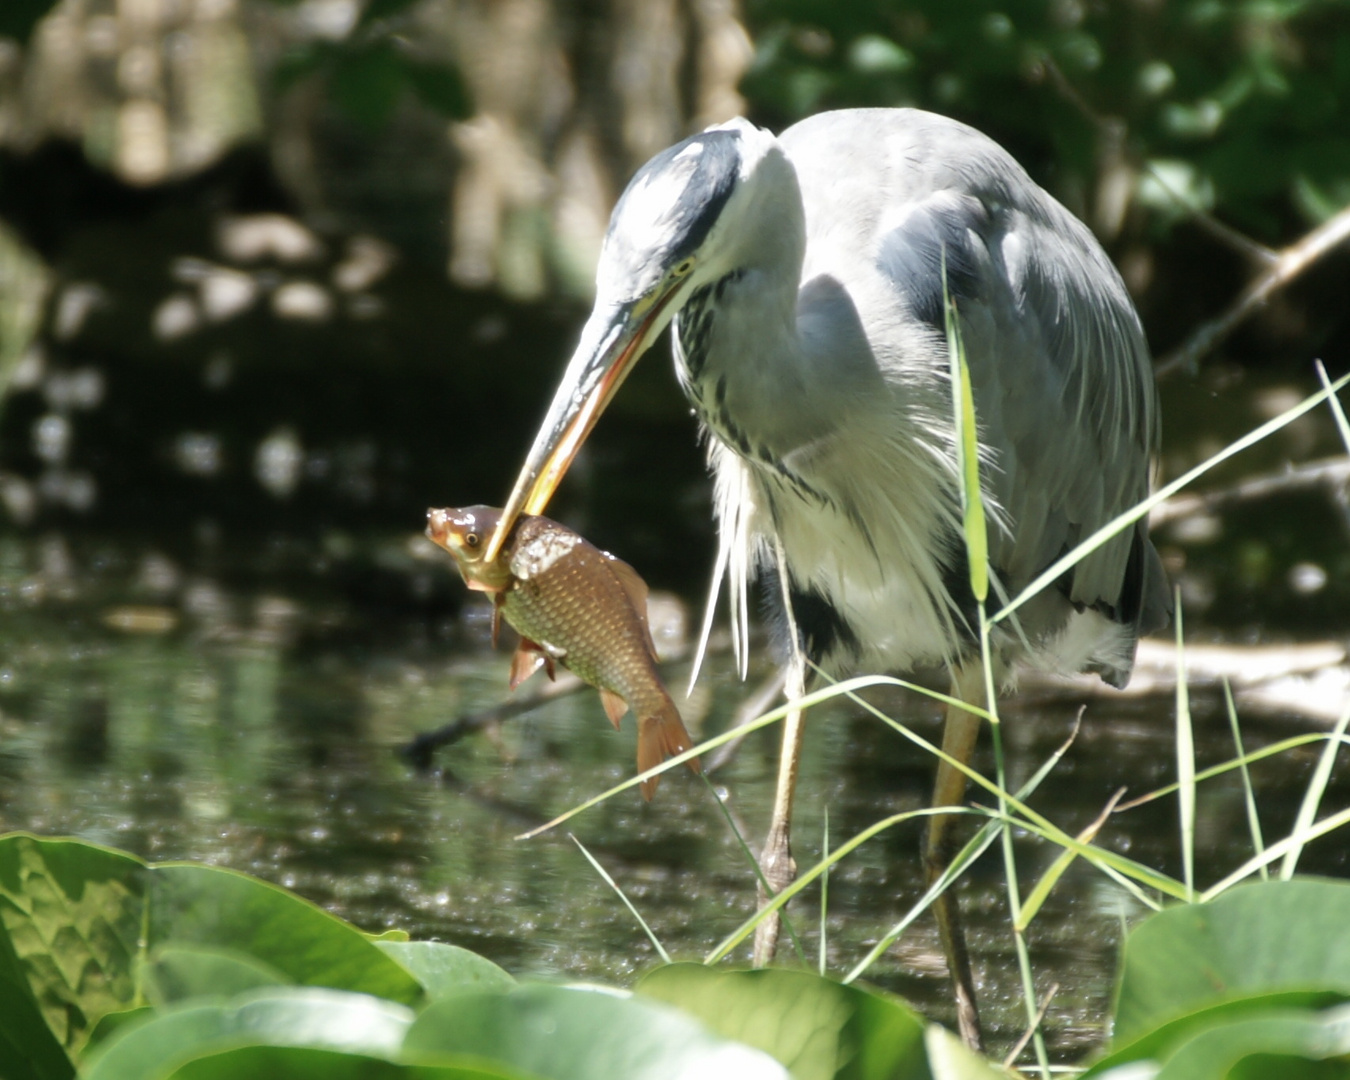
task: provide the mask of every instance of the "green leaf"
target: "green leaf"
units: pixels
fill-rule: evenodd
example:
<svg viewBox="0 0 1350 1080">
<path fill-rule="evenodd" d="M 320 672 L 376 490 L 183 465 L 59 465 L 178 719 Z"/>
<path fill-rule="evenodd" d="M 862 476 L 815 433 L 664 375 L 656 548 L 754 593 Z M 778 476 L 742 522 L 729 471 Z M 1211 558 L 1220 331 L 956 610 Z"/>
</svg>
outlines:
<svg viewBox="0 0 1350 1080">
<path fill-rule="evenodd" d="M 56 5 L 56 0 L 5 0 L 0 5 L 0 37 L 16 38 L 23 45 L 27 44 L 37 24 Z"/>
<path fill-rule="evenodd" d="M 421 1013 L 404 1041 L 404 1061 L 439 1063 L 446 1054 L 488 1059 L 549 1080 L 594 1080 L 603 1076 L 632 1080 L 672 1080 L 676 1077 L 697 1077 L 701 1080 L 786 1080 L 787 1073 L 771 1058 L 751 1048 L 719 1037 L 690 1017 L 662 1005 L 598 989 L 526 985 L 510 993 L 460 996 L 432 1003 Z"/>
<path fill-rule="evenodd" d="M 1126 941 L 1115 1012 L 1115 1031 L 1118 1042 L 1134 1039 L 1156 1026 L 1198 1008 L 1237 998 L 1286 991 L 1332 991 L 1350 997 L 1350 882 L 1305 879 L 1286 882 L 1270 881 L 1240 886 L 1207 903 L 1169 909 L 1143 922 Z"/>
<path fill-rule="evenodd" d="M 1282 1010 L 1306 1009 L 1313 1011 L 1334 1006 L 1345 1000 L 1343 995 L 1301 991 L 1252 996 L 1199 1009 L 1152 1029 L 1140 1037 L 1125 1043 L 1097 1062 L 1085 1073 L 1083 1079 L 1112 1076 L 1112 1070 L 1119 1066 L 1147 1060 L 1158 1062 L 1167 1060 L 1175 1051 L 1198 1033 L 1230 1023 L 1240 1023 Z"/>
<path fill-rule="evenodd" d="M 965 1046 L 957 1036 L 936 1024 L 929 1024 L 925 1032 L 925 1047 L 933 1080 L 1006 1080 L 1009 1074 L 995 1068 L 987 1061 Z"/>
<path fill-rule="evenodd" d="M 380 42 L 367 48 L 343 54 L 331 71 L 329 78 L 332 96 L 339 108 L 354 122 L 369 129 L 379 128 L 389 120 L 405 87 L 407 72 L 404 64 L 389 42 Z"/>
<path fill-rule="evenodd" d="M 170 945 L 157 949 L 143 970 L 144 993 L 153 1004 L 160 1007 L 194 997 L 232 997 L 248 990 L 284 985 L 289 981 L 273 967 L 249 955 L 230 950 L 179 947 Z"/>
<path fill-rule="evenodd" d="M 369 0 L 361 14 L 358 26 L 365 26 L 382 19 L 393 17 L 401 13 L 419 0 Z"/>
<path fill-rule="evenodd" d="M 499 966 L 471 951 L 449 944 L 434 942 L 410 942 L 380 941 L 376 945 L 422 984 L 429 997 L 435 999 L 466 991 L 509 991 L 517 986 L 516 980 Z"/>
<path fill-rule="evenodd" d="M 182 1066 L 172 1074 L 174 1080 L 343 1080 L 534 1080 L 524 1074 L 496 1068 L 486 1064 L 453 1066 L 404 1065 L 362 1055 L 305 1048 L 281 1047 L 245 1047 L 199 1059 Z"/>
<path fill-rule="evenodd" d="M 367 995 L 315 988 L 288 988 L 253 992 L 225 1002 L 187 1003 L 159 1011 L 150 1021 L 116 1032 L 92 1054 L 83 1080 L 151 1080 L 172 1076 L 179 1067 L 196 1059 L 243 1046 L 284 1046 L 317 1048 L 393 1060 L 414 1017 L 411 1009 Z"/>
<path fill-rule="evenodd" d="M 0 837 L 0 920 L 48 1028 L 59 1043 L 71 1051 L 82 1045 L 89 1030 L 104 1015 L 137 1004 L 133 975 L 148 886 L 146 864 L 129 855 L 75 841 L 41 840 L 21 833 Z M 11 1021 L 7 1014 L 0 1022 L 8 1031 Z"/>
<path fill-rule="evenodd" d="M 1173 1053 L 1155 1080 L 1220 1080 L 1237 1075 L 1253 1080 L 1295 1080 L 1333 1075 L 1346 1076 L 1345 1056 L 1350 1054 L 1350 1010 L 1343 1007 L 1322 1013 L 1300 1010 L 1276 1010 L 1223 1024 L 1198 1033 Z M 1336 1071 L 1330 1074 L 1313 1064 L 1337 1060 Z"/>
<path fill-rule="evenodd" d="M 419 983 L 354 927 L 284 889 L 229 869 L 177 863 L 151 867 L 153 891 L 148 928 L 150 948 L 170 943 L 228 950 L 254 957 L 296 984 L 328 987 L 371 994 L 414 1005 L 422 996 Z"/>
<path fill-rule="evenodd" d="M 404 59 L 403 64 L 406 78 L 421 101 L 432 109 L 450 119 L 464 119 L 473 114 L 472 100 L 468 89 L 458 69 L 448 64 Z"/>
<path fill-rule="evenodd" d="M 141 962 L 155 992 L 172 998 L 178 991 L 153 983 L 157 975 L 184 977 L 181 965 L 160 969 L 156 965 L 180 948 L 215 954 L 218 976 L 228 958 L 232 961 L 230 989 L 268 979 L 364 992 L 412 1005 L 423 997 L 419 983 L 356 929 L 281 888 L 229 870 L 181 864 L 150 866 L 131 856 L 75 840 L 43 840 L 23 833 L 0 837 L 0 927 L 12 950 L 9 980 L 0 948 L 0 988 L 16 981 L 15 964 L 57 1043 L 76 1051 L 101 1017 L 146 1003 L 137 981 Z M 28 1040 L 37 1047 L 42 1038 L 39 1026 L 22 1022 L 22 994 L 0 1017 L 1 1037 Z M 181 992 L 192 992 L 192 986 L 179 983 Z"/>
<path fill-rule="evenodd" d="M 924 1047 L 924 1022 L 896 1000 L 852 985 L 844 985 L 809 972 L 781 970 L 732 971 L 684 963 L 655 968 L 639 982 L 638 993 L 670 1003 L 696 1016 L 716 1032 L 767 1052 L 788 1068 L 794 1080 L 827 1080 L 833 1076 L 853 1080 L 898 1080 L 929 1076 Z"/>
<path fill-rule="evenodd" d="M 0 1062 L 5 1066 L 0 1074 L 7 1080 L 66 1080 L 74 1074 L 74 1068 L 61 1045 L 54 1036 L 35 999 L 23 966 L 7 934 L 0 931 Z M 5 899 L 0 898 L 0 925 L 7 924 Z"/>
</svg>

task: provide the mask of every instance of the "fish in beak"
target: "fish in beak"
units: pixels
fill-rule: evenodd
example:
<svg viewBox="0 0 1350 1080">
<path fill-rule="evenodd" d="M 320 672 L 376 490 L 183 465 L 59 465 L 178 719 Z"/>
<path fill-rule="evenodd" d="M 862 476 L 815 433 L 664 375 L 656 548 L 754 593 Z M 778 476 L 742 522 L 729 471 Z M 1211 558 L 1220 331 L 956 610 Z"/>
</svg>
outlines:
<svg viewBox="0 0 1350 1080">
<path fill-rule="evenodd" d="M 490 562 L 496 559 L 518 516 L 542 513 L 593 426 L 637 361 L 673 317 L 669 305 L 683 281 L 666 279 L 642 298 L 615 304 L 598 304 L 584 327 L 579 345 L 566 369 L 483 557 Z"/>
</svg>

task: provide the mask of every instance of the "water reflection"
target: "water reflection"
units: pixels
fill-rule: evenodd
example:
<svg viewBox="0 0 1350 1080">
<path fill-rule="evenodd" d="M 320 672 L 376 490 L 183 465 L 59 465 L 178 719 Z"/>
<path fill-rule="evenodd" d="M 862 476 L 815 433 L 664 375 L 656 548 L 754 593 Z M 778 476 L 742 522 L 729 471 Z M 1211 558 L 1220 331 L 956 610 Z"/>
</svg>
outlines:
<svg viewBox="0 0 1350 1080">
<path fill-rule="evenodd" d="M 370 930 L 391 927 L 476 948 L 516 972 L 625 981 L 653 960 L 651 945 L 562 832 L 523 843 L 514 837 L 632 773 L 633 732 L 613 733 L 591 692 L 562 696 L 537 711 L 439 752 L 435 771 L 418 776 L 395 753 L 411 736 L 502 700 L 508 654 L 488 652 L 477 608 L 460 619 L 381 619 L 329 592 L 298 600 L 185 574 L 162 556 L 135 558 L 104 541 L 93 551 L 52 538 L 31 544 L 0 542 L 0 599 L 7 628 L 0 682 L 0 827 L 82 836 L 158 859 L 191 858 L 234 867 L 283 883 Z M 674 955 L 698 957 L 739 924 L 755 903 L 753 874 L 706 787 L 682 770 L 669 774 L 651 806 L 632 791 L 576 819 L 570 826 L 632 898 Z M 810 723 L 795 836 L 799 862 L 809 866 L 822 848 L 826 807 L 833 846 L 885 815 L 923 806 L 931 779 L 930 762 L 860 709 L 842 702 L 819 709 Z M 1121 926 L 1143 913 L 1138 901 L 1092 872 L 1075 867 L 1066 877 L 1029 933 L 1041 993 L 1059 983 L 1049 1026 L 1055 1053 L 1070 1060 L 1100 1039 Z M 1033 803 L 1071 832 L 1087 825 L 1121 784 L 1139 793 L 1174 774 L 1169 701 L 1093 701 L 1077 742 Z M 845 972 L 921 893 L 917 827 L 901 827 L 867 844 L 831 877 L 827 932 L 830 970 Z M 994 1040 L 1011 1043 L 1022 1024 L 999 862 L 988 854 L 962 885 Z M 936 932 L 922 922 L 903 937 L 870 975 L 938 1018 L 950 1018 Z M 1241 788 L 1235 776 L 1202 789 L 1198 862 L 1209 881 L 1242 862 L 1249 850 Z M 777 732 L 755 734 L 715 781 L 753 844 L 769 815 Z M 1071 730 L 1077 702 L 1031 695 L 1008 711 L 1009 765 L 1014 783 L 1023 781 Z M 1112 819 L 1102 842 L 1144 862 L 1178 874 L 1174 804 L 1165 800 Z M 1316 748 L 1254 768 L 1268 838 L 1288 830 Z M 716 658 L 698 698 L 686 708 L 692 728 L 707 736 L 727 724 L 744 694 L 727 661 Z M 1195 707 L 1203 761 L 1230 756 L 1227 725 L 1217 700 L 1199 695 Z M 937 734 L 939 711 L 916 695 L 889 692 L 872 698 L 929 738 Z M 791 909 L 811 960 L 819 944 L 814 889 Z M 1025 888 L 1048 867 L 1056 852 L 1025 837 L 1019 849 Z M 1304 868 L 1346 874 L 1346 845 L 1334 839 L 1314 848 Z M 1288 722 L 1246 724 L 1248 748 L 1287 734 Z M 1343 772 L 1327 799 L 1342 805 L 1350 787 Z"/>
</svg>

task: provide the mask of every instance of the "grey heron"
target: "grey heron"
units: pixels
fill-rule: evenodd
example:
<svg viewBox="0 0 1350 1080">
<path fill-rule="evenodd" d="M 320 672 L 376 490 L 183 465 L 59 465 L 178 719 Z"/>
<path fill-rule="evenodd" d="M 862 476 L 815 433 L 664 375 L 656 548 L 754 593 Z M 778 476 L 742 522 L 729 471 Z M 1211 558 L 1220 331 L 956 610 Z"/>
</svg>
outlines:
<svg viewBox="0 0 1350 1080">
<path fill-rule="evenodd" d="M 964 544 L 945 326 L 944 280 L 958 311 L 978 420 L 991 573 L 1004 594 L 1015 594 L 1068 550 L 1146 495 L 1160 423 L 1147 343 L 1124 283 L 1089 230 L 1035 183 L 1006 150 L 968 125 L 910 108 L 821 113 L 775 135 L 741 119 L 710 128 L 656 155 L 634 175 L 613 212 L 599 261 L 595 304 L 503 514 L 498 544 L 519 512 L 541 512 L 580 446 L 636 360 L 672 321 L 677 376 L 706 431 L 720 539 L 715 583 L 725 576 L 738 647 L 745 649 L 747 580 L 767 572 L 794 631 L 791 688 L 803 687 L 803 655 L 827 672 L 946 669 L 960 701 L 984 700 Z M 1093 670 L 1117 687 L 1127 682 L 1138 636 L 1167 622 L 1170 604 L 1161 563 L 1141 521 L 1089 555 L 1019 611 L 1020 623 L 994 640 L 1000 681 L 1020 662 L 1065 671 Z M 778 884 L 791 878 L 788 826 L 801 730 L 798 722 L 785 728 L 780 794 L 763 861 Z M 978 1015 L 953 902 L 937 909 L 965 1036 L 978 1042 Z M 953 706 L 944 723 L 944 749 L 963 763 L 971 757 L 980 721 Z M 965 775 L 945 764 L 939 766 L 933 805 L 957 805 L 964 795 Z M 929 879 L 941 869 L 946 817 L 935 816 L 926 844 Z"/>
</svg>

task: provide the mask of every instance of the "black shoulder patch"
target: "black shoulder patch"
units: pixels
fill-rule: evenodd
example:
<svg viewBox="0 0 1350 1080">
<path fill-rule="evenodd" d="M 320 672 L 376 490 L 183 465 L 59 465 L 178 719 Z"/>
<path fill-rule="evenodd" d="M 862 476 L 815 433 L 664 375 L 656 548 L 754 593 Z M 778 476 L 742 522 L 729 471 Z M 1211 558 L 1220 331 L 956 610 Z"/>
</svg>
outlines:
<svg viewBox="0 0 1350 1080">
<path fill-rule="evenodd" d="M 878 263 L 883 271 L 906 296 L 911 313 L 918 319 L 945 333 L 942 272 L 945 258 L 948 293 L 956 300 L 978 298 L 982 291 L 971 234 L 982 235 L 988 224 L 988 214 L 983 204 L 974 199 L 964 199 L 960 203 L 934 207 L 918 207 L 883 239 L 878 255 Z"/>
</svg>

